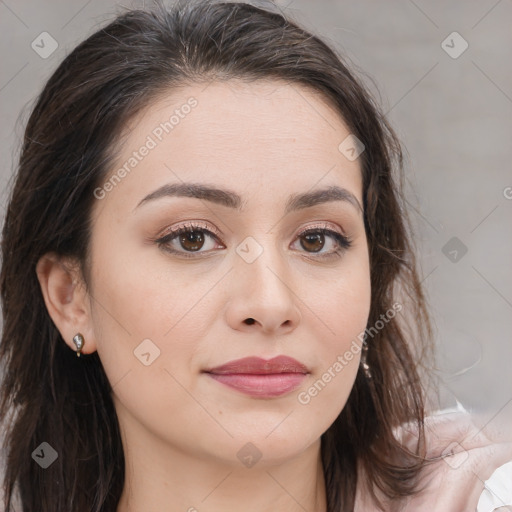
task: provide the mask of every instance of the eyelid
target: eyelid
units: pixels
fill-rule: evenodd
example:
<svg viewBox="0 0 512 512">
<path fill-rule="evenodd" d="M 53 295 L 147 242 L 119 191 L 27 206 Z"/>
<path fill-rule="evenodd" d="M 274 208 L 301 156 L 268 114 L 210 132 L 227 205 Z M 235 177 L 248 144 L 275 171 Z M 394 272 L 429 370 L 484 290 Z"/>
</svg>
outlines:
<svg viewBox="0 0 512 512">
<path fill-rule="evenodd" d="M 221 238 L 222 236 L 219 230 L 209 224 L 206 221 L 200 220 L 198 221 L 189 221 L 184 223 L 177 226 L 167 227 L 160 233 L 157 235 L 156 239 L 164 238 L 169 234 L 181 229 L 188 228 L 191 230 L 196 229 L 196 230 L 201 229 L 212 232 L 216 237 Z"/>
<path fill-rule="evenodd" d="M 174 227 L 167 227 L 157 235 L 156 239 L 162 238 L 180 229 L 186 228 L 193 229 L 203 229 L 207 231 L 211 231 L 216 237 L 220 238 L 223 236 L 218 229 L 212 226 L 207 222 L 203 220 L 197 221 L 189 221 Z M 323 229 L 327 228 L 340 233 L 343 236 L 348 237 L 348 235 L 341 229 L 334 224 L 328 221 L 317 221 L 317 223 L 298 229 L 295 235 L 296 237 L 309 230 L 316 229 Z"/>
<path fill-rule="evenodd" d="M 328 229 L 336 232 L 343 236 L 348 238 L 348 237 L 343 230 L 334 224 L 327 221 L 317 221 L 317 224 L 308 225 L 307 227 L 301 228 L 297 231 L 296 236 L 304 233 L 310 230 L 319 229 Z"/>
</svg>

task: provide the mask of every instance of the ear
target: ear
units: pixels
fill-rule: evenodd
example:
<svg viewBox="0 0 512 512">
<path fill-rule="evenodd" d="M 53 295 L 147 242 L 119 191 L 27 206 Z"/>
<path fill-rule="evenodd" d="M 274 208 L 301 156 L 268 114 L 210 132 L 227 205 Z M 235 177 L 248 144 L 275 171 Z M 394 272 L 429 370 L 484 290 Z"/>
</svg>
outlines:
<svg viewBox="0 0 512 512">
<path fill-rule="evenodd" d="M 94 352 L 97 348 L 93 327 L 89 297 L 77 262 L 68 258 L 64 258 L 54 253 L 47 253 L 40 258 L 36 266 L 36 271 L 46 306 L 49 314 L 65 342 L 75 352 L 76 348 L 72 338 L 79 332 L 84 336 L 84 343 L 81 353 L 86 354 Z"/>
</svg>

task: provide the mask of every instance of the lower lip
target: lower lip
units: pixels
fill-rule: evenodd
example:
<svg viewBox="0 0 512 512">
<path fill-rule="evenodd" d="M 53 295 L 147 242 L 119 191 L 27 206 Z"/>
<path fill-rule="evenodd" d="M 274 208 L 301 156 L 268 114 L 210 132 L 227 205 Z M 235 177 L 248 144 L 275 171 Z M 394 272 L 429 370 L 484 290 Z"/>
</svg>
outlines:
<svg viewBox="0 0 512 512">
<path fill-rule="evenodd" d="M 307 375 L 299 373 L 261 374 L 263 375 L 249 374 L 220 374 L 206 373 L 211 377 L 219 382 L 248 395 L 258 397 L 276 397 L 286 394 L 299 387 Z"/>
</svg>

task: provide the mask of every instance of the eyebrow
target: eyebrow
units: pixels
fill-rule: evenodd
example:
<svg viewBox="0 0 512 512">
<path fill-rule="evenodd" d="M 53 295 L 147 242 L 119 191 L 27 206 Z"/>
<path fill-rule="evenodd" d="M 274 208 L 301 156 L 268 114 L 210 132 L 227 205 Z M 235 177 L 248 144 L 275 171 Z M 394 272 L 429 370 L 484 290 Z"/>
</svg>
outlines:
<svg viewBox="0 0 512 512">
<path fill-rule="evenodd" d="M 237 193 L 227 189 L 221 189 L 214 186 L 201 183 L 176 183 L 174 184 L 167 184 L 157 189 L 143 198 L 136 207 L 135 209 L 147 202 L 165 197 L 187 197 L 201 199 L 205 200 L 234 209 L 240 212 L 243 206 L 243 202 L 241 197 Z M 357 198 L 351 192 L 344 188 L 336 186 L 330 186 L 325 188 L 290 195 L 287 200 L 285 206 L 285 214 L 295 211 L 300 210 L 324 203 L 336 201 L 346 202 L 351 205 L 362 214 L 363 210 Z"/>
</svg>

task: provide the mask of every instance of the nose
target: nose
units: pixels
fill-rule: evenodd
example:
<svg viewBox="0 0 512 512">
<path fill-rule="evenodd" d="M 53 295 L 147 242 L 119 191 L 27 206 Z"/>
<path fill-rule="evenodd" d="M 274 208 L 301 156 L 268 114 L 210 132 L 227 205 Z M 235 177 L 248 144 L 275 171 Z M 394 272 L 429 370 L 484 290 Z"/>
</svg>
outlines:
<svg viewBox="0 0 512 512">
<path fill-rule="evenodd" d="M 230 287 L 231 291 L 226 311 L 227 322 L 233 329 L 251 332 L 258 330 L 267 335 L 280 335 L 294 330 L 299 325 L 301 318 L 299 306 L 301 301 L 297 294 L 291 274 L 282 260 L 283 256 L 266 248 L 255 261 L 249 263 L 242 258 L 237 257 L 231 275 Z"/>
</svg>

